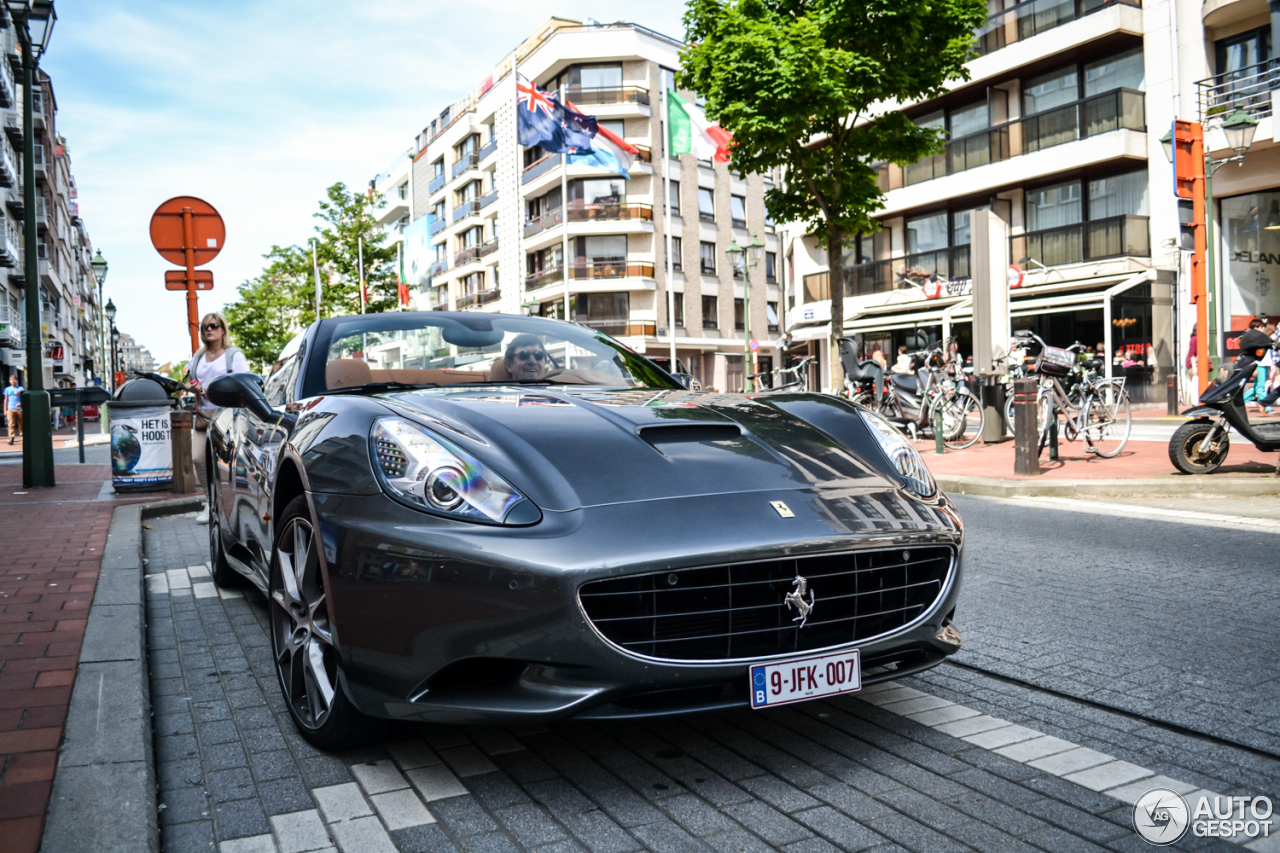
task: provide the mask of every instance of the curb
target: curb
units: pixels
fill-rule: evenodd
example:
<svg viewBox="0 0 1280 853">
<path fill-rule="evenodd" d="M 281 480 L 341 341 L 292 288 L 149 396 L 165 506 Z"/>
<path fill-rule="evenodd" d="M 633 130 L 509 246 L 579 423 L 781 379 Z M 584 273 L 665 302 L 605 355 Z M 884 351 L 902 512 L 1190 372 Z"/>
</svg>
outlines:
<svg viewBox="0 0 1280 853">
<path fill-rule="evenodd" d="M 160 851 L 147 652 L 141 522 L 146 518 L 189 511 L 202 505 L 200 498 L 180 498 L 144 504 L 136 503 L 119 507 L 113 512 L 94 597 L 90 609 L 41 844 L 41 850 Z"/>
<path fill-rule="evenodd" d="M 1280 496 L 1280 477 L 1267 475 L 1245 478 L 1201 476 L 1171 476 L 1164 478 L 1038 480 L 1016 480 L 963 476 L 934 475 L 939 486 L 947 493 L 991 497 L 1050 496 L 1064 497 L 1227 496 L 1249 497 L 1262 496 Z"/>
</svg>

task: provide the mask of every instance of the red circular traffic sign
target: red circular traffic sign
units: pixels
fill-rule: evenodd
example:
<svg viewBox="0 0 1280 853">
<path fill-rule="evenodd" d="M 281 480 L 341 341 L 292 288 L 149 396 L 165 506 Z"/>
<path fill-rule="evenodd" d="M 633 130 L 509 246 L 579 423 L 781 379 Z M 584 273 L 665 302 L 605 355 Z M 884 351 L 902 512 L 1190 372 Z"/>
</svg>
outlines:
<svg viewBox="0 0 1280 853">
<path fill-rule="evenodd" d="M 209 263 L 220 253 L 225 240 L 225 225 L 220 215 L 213 206 L 199 198 L 187 196 L 179 196 L 168 200 L 160 205 L 152 216 L 150 224 L 150 234 L 153 245 L 162 257 L 174 264 L 181 266 L 186 266 L 186 240 L 184 222 L 184 211 L 189 209 L 191 213 L 191 232 L 194 267 Z"/>
</svg>

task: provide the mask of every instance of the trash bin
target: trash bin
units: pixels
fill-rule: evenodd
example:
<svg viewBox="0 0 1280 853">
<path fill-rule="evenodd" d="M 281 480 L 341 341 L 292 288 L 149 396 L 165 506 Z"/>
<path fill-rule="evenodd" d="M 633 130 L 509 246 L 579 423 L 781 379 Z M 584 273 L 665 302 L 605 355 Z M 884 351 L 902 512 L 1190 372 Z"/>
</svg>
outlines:
<svg viewBox="0 0 1280 853">
<path fill-rule="evenodd" d="M 145 378 L 136 378 L 122 384 L 112 399 L 106 403 L 110 425 L 113 486 L 116 492 L 169 490 L 172 482 L 172 461 L 170 413 L 176 402 L 159 383 Z"/>
</svg>

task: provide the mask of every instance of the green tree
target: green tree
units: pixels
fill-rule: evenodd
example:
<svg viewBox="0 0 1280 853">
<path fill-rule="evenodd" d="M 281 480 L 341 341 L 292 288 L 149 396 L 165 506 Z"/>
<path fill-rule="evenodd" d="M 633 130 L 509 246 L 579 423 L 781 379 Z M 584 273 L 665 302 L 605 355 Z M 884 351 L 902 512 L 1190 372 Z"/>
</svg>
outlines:
<svg viewBox="0 0 1280 853">
<path fill-rule="evenodd" d="M 684 20 L 688 45 L 682 52 L 677 84 L 706 97 L 708 116 L 734 135 L 730 162 L 741 173 L 759 173 L 782 167 L 787 180 L 766 193 L 765 201 L 773 218 L 804 223 L 827 246 L 831 306 L 832 354 L 843 331 L 843 249 L 846 238 L 879 230 L 872 214 L 884 206 L 874 162 L 907 164 L 939 151 L 945 139 L 941 130 L 919 127 L 894 106 L 942 95 L 948 81 L 969 78 L 964 63 L 971 56 L 974 32 L 986 19 L 986 0 L 689 0 Z M 831 358 L 834 384 L 840 388 L 843 374 L 838 358 Z"/>
<path fill-rule="evenodd" d="M 320 220 L 313 239 L 321 280 L 321 311 L 322 317 L 360 313 L 359 268 L 359 242 L 363 240 L 364 271 L 369 299 L 365 311 L 376 313 L 398 308 L 398 276 L 396 248 L 384 245 L 384 237 L 372 214 L 383 203 L 380 197 L 348 189 L 341 181 L 329 187 L 314 216 Z M 299 245 L 275 246 L 264 256 L 267 264 L 260 275 L 239 285 L 237 301 L 224 308 L 232 338 L 255 369 L 263 372 L 287 342 L 316 318 L 315 289 L 312 240 Z"/>
</svg>

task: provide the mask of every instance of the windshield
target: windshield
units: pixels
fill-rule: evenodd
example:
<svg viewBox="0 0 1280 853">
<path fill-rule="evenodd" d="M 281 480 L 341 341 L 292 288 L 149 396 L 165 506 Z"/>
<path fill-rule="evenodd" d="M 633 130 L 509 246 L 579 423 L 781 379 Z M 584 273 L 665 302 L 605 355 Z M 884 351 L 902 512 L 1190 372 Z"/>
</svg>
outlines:
<svg viewBox="0 0 1280 853">
<path fill-rule="evenodd" d="M 324 353 L 324 359 L 311 358 L 304 392 L 308 395 L 381 384 L 423 386 L 498 383 L 585 385 L 634 388 L 676 389 L 680 387 L 659 368 L 606 335 L 587 328 L 548 319 L 494 314 L 427 312 L 366 315 L 324 322 L 317 337 L 317 354 Z"/>
</svg>

